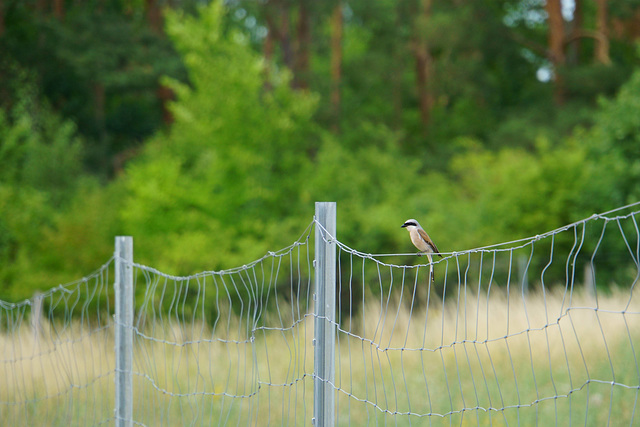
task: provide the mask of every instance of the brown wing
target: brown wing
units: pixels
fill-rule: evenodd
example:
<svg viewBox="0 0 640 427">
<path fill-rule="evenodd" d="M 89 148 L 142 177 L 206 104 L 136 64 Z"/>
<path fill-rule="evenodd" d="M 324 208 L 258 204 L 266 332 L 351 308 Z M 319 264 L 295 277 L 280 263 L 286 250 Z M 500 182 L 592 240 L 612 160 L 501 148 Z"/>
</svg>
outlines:
<svg viewBox="0 0 640 427">
<path fill-rule="evenodd" d="M 434 252 L 435 253 L 442 257 L 442 255 L 440 255 L 439 251 L 436 246 L 430 238 L 428 234 L 423 229 L 419 228 L 417 230 L 422 238 L 433 248 Z"/>
</svg>

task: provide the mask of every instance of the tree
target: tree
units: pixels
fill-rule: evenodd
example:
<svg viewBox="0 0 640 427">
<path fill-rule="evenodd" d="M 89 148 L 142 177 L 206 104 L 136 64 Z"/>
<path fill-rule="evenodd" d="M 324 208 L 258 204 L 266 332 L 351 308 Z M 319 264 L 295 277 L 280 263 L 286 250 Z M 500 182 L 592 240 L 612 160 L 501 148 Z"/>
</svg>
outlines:
<svg viewBox="0 0 640 427">
<path fill-rule="evenodd" d="M 0 170 L 0 299 L 13 299 L 29 297 L 35 289 L 45 289 L 51 286 L 51 271 L 47 271 L 48 266 L 44 259 L 56 250 L 48 252 L 42 248 L 43 236 L 54 224 L 58 214 L 70 204 L 77 189 L 85 183 L 87 178 L 83 172 L 83 145 L 72 122 L 61 119 L 41 97 L 31 75 L 14 65 L 13 76 L 8 85 L 13 92 L 10 98 L 15 101 L 12 106 L 0 110 L 0 162 L 3 166 Z"/>
<path fill-rule="evenodd" d="M 609 54 L 609 38 L 608 23 L 607 0 L 597 0 L 596 5 L 597 5 L 596 22 L 596 28 L 597 36 L 594 51 L 594 60 L 599 63 L 609 65 L 611 61 Z"/>
<path fill-rule="evenodd" d="M 554 91 L 554 96 L 555 102 L 559 105 L 563 104 L 565 100 L 564 87 L 564 82 L 562 74 L 566 59 L 564 49 L 565 32 L 564 31 L 564 20 L 562 16 L 562 10 L 561 0 L 547 0 L 545 6 L 548 16 L 548 38 L 549 58 L 553 66 L 554 77 L 553 77 L 555 86 Z"/>
<path fill-rule="evenodd" d="M 415 22 L 414 37 L 412 44 L 412 48 L 415 59 L 416 91 L 419 100 L 420 110 L 420 115 L 423 126 L 427 126 L 430 121 L 431 111 L 434 105 L 434 99 L 433 88 L 435 87 L 434 78 L 435 76 L 434 71 L 433 60 L 427 39 L 429 37 L 424 33 L 423 29 L 430 25 L 432 0 L 421 0 L 419 3 L 419 8 L 416 14 L 417 18 Z"/>
<path fill-rule="evenodd" d="M 220 2 L 213 2 L 192 16 L 177 11 L 167 13 L 167 32 L 184 58 L 189 75 L 189 85 L 168 79 L 164 81 L 177 95 L 171 109 L 175 120 L 168 134 L 159 134 L 148 144 L 143 153 L 127 170 L 123 180 L 129 194 L 122 216 L 125 225 L 131 232 L 145 234 L 145 242 L 137 247 L 140 257 L 173 271 L 186 272 L 201 268 L 216 268 L 233 265 L 261 255 L 273 245 L 288 239 L 293 223 L 299 230 L 298 215 L 302 208 L 300 187 L 308 173 L 308 154 L 318 142 L 311 119 L 316 103 L 315 97 L 289 88 L 286 74 L 273 76 L 274 86 L 270 92 L 263 92 L 263 62 L 236 30 L 224 31 L 224 10 Z M 272 218 L 283 218 L 279 223 Z"/>
<path fill-rule="evenodd" d="M 309 89 L 309 81 L 308 83 L 310 69 L 309 68 L 311 43 L 311 21 L 308 0 L 299 0 L 296 44 L 295 59 L 293 71 L 294 72 L 293 87 L 300 89 Z"/>
<path fill-rule="evenodd" d="M 338 0 L 334 7 L 331 20 L 331 103 L 334 113 L 334 121 L 332 127 L 334 131 L 338 131 L 341 117 L 340 113 L 341 105 L 341 87 L 342 59 L 343 53 L 342 49 L 343 29 L 343 5 L 341 0 Z"/>
<path fill-rule="evenodd" d="M 163 26 L 161 11 L 159 6 L 157 0 L 144 0 L 144 6 L 147 18 L 150 28 L 154 31 L 159 34 L 163 33 Z"/>
<path fill-rule="evenodd" d="M 6 5 L 4 0 L 0 0 L 0 38 L 4 35 L 5 31 L 5 9 Z"/>
<path fill-rule="evenodd" d="M 640 180 L 640 116 L 637 112 L 640 107 L 640 71 L 636 70 L 630 79 L 620 89 L 616 96 L 610 100 L 600 99 L 600 107 L 596 117 L 594 125 L 585 138 L 593 156 L 607 160 L 606 165 L 607 169 L 606 176 L 612 176 L 616 177 L 615 193 L 618 197 L 619 203 L 629 203 L 639 200 L 640 194 L 637 184 Z"/>
<path fill-rule="evenodd" d="M 77 124 L 88 150 L 87 162 L 90 169 L 103 177 L 112 176 L 116 159 L 140 144 L 142 139 L 163 125 L 163 119 L 169 119 L 163 111 L 163 102 L 171 96 L 158 88 L 158 79 L 164 74 L 180 77 L 182 70 L 178 57 L 164 37 L 150 29 L 145 18 L 142 2 L 101 2 L 99 8 L 92 2 L 59 2 L 59 10 L 64 11 L 64 19 L 50 19 L 57 3 L 53 1 L 41 2 L 14 2 L 8 11 L 6 32 L 0 43 L 4 56 L 35 72 L 43 91 L 55 109 Z"/>
</svg>

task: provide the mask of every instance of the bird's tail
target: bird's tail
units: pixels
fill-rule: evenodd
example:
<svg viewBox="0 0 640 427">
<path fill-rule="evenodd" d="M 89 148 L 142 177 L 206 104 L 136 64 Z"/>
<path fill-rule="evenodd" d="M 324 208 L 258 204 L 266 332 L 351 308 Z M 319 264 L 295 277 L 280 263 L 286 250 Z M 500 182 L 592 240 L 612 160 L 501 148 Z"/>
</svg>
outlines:
<svg viewBox="0 0 640 427">
<path fill-rule="evenodd" d="M 434 277 L 433 262 L 433 258 L 431 253 L 427 252 L 425 252 L 425 254 L 427 257 L 429 261 L 430 277 L 431 282 L 433 282 L 435 281 Z"/>
</svg>

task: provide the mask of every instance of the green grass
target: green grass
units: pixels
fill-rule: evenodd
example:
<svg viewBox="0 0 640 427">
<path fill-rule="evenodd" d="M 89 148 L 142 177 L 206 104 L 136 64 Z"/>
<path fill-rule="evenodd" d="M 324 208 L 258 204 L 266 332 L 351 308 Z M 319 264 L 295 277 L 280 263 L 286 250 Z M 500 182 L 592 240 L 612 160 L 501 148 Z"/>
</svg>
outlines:
<svg viewBox="0 0 640 427">
<path fill-rule="evenodd" d="M 336 342 L 337 425 L 427 425 L 431 426 L 520 425 L 634 425 L 640 379 L 637 353 L 640 348 L 640 303 L 621 290 L 595 299 L 574 292 L 571 302 L 560 293 L 522 297 L 492 291 L 490 299 L 471 294 L 450 298 L 446 304 L 434 302 L 410 313 L 405 301 L 384 301 L 366 305 L 362 314 L 342 323 Z M 253 342 L 244 339 L 252 333 L 246 319 L 230 318 L 219 324 L 215 334 L 204 324 L 147 323 L 143 331 L 157 340 L 136 339 L 134 362 L 134 420 L 147 425 L 310 425 L 313 409 L 313 317 L 307 316 L 294 327 L 281 330 L 257 329 Z M 30 328 L 23 325 L 0 337 L 3 372 L 0 376 L 0 425 L 33 425 L 78 426 L 113 423 L 114 382 L 113 327 L 91 332 L 87 325 L 71 324 L 57 327 L 55 340 L 50 333 L 54 325 L 44 325 L 44 336 L 36 340 Z M 273 313 L 261 322 L 270 327 L 279 327 L 281 319 Z M 280 310 L 292 317 L 289 306 Z M 292 322 L 282 318 L 285 327 Z"/>
</svg>

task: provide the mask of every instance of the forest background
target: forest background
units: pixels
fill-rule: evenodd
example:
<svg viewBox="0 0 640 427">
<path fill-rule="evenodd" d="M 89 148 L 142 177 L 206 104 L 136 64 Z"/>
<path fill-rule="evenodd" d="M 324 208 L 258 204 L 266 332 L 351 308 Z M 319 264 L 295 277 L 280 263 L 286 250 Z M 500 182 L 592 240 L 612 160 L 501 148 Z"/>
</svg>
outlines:
<svg viewBox="0 0 640 427">
<path fill-rule="evenodd" d="M 640 199 L 640 0 L 401 0 L 226 0 L 0 0 L 0 299 L 15 301 L 92 272 L 112 255 L 114 235 L 134 235 L 136 260 L 176 275 L 234 267 L 292 243 L 311 222 L 315 201 L 338 201 L 338 236 L 347 245 L 369 253 L 401 253 L 414 251 L 401 225 L 410 216 L 420 220 L 442 251 L 452 252 L 537 234 Z M 603 253 L 613 261 L 624 247 L 608 247 Z"/>
</svg>

